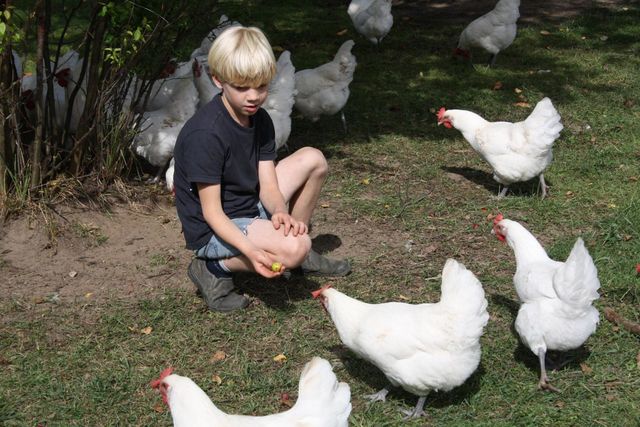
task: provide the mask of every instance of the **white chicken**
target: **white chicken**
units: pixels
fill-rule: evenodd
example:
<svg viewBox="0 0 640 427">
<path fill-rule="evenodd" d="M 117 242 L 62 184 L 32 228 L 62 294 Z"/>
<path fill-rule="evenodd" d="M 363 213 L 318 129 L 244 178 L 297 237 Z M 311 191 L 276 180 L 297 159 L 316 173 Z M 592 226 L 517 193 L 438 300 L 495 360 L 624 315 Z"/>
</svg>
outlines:
<svg viewBox="0 0 640 427">
<path fill-rule="evenodd" d="M 598 290 L 600 286 L 596 267 L 581 238 L 578 238 L 565 263 L 550 259 L 542 246 L 530 232 L 521 224 L 498 215 L 494 220 L 493 232 L 499 240 L 504 241 L 512 248 L 515 254 L 517 267 L 513 280 L 517 294 L 522 303 L 515 322 L 515 328 L 524 344 L 539 358 L 540 370 L 539 389 L 559 391 L 550 384 L 545 367 L 545 357 L 548 350 L 566 351 L 580 347 L 595 330 L 599 320 L 599 313 L 591 303 L 599 297 Z"/>
<path fill-rule="evenodd" d="M 393 16 L 391 13 L 392 0 L 352 0 L 348 7 L 348 13 L 356 30 L 375 45 L 379 45 L 382 40 L 389 32 L 393 24 Z"/>
<path fill-rule="evenodd" d="M 461 132 L 472 148 L 482 156 L 491 166 L 493 170 L 493 178 L 504 187 L 497 197 L 506 196 L 509 184 L 526 181 L 538 176 L 542 193 L 542 198 L 546 197 L 548 188 L 544 179 L 544 172 L 550 164 L 553 157 L 552 148 L 554 141 L 558 138 L 563 127 L 560 116 L 548 97 L 539 102 L 528 118 L 523 121 L 515 123 L 505 122 L 489 122 L 474 112 L 463 110 L 445 110 L 444 106 L 438 113 L 438 125 L 442 124 L 449 129 L 453 127 Z"/>
<path fill-rule="evenodd" d="M 499 0 L 494 9 L 471 22 L 461 33 L 455 53 L 470 59 L 471 55 L 469 49 L 473 47 L 480 47 L 490 53 L 489 65 L 494 66 L 498 53 L 510 46 L 515 39 L 517 31 L 517 21 L 520 15 L 519 12 L 520 0 Z"/>
<path fill-rule="evenodd" d="M 276 150 L 285 145 L 289 137 L 291 130 L 291 114 L 294 103 L 295 89 L 295 69 L 291 61 L 289 51 L 283 51 L 278 59 L 276 66 L 277 70 L 276 74 L 269 86 L 267 99 L 262 106 L 268 113 L 272 119 L 275 131 Z"/>
<path fill-rule="evenodd" d="M 193 77 L 187 78 L 176 79 L 177 84 L 168 103 L 165 107 L 155 111 L 145 112 L 140 121 L 139 130 L 134 139 L 133 144 L 136 153 L 147 160 L 150 164 L 159 168 L 158 172 L 153 182 L 157 183 L 167 164 L 173 156 L 173 150 L 179 133 L 186 122 L 196 111 L 199 101 L 198 92 L 194 84 Z"/>
<path fill-rule="evenodd" d="M 379 304 L 370 304 L 359 301 L 327 286 L 313 293 L 314 298 L 319 298 L 335 325 L 342 342 L 357 355 L 377 366 L 394 386 L 400 386 L 410 393 L 417 395 L 419 399 L 414 409 L 406 412 L 409 418 L 418 417 L 425 414 L 423 409 L 426 397 L 431 390 L 448 391 L 462 384 L 477 369 L 481 354 L 480 337 L 489 318 L 484 292 L 481 284 L 471 271 L 453 259 L 448 259 L 443 269 L 440 301 L 436 303 L 412 304 L 394 302 Z M 385 400 L 389 388 L 368 397 L 372 400 Z"/>
<path fill-rule="evenodd" d="M 212 100 L 221 91 L 214 83 L 208 71 L 207 61 L 207 57 L 199 57 L 193 58 L 194 83 L 199 95 L 199 103 L 198 108 L 201 108 Z"/>
<path fill-rule="evenodd" d="M 264 416 L 250 416 L 227 414 L 218 409 L 204 392 L 191 379 L 171 373 L 171 368 L 164 371 L 159 378 L 151 383 L 152 387 L 159 389 L 164 401 L 170 408 L 173 420 L 174 427 L 209 427 L 213 426 L 240 427 L 346 427 L 351 409 L 349 385 L 343 382 L 339 383 L 328 361 L 315 356 L 303 369 L 300 377 L 298 398 L 294 406 L 285 412 Z"/>
<path fill-rule="evenodd" d="M 84 111 L 86 102 L 86 91 L 89 72 L 87 67 L 81 81 L 80 80 L 84 61 L 78 52 L 73 50 L 70 50 L 58 59 L 58 64 L 54 74 L 56 82 L 59 86 L 64 88 L 64 101 L 59 100 L 58 90 L 54 84 L 54 97 L 56 101 L 56 115 L 58 118 L 60 128 L 63 128 L 66 120 L 67 113 L 71 114 L 68 130 L 73 133 L 77 132 L 81 117 Z M 69 111 L 69 106 L 74 92 L 76 92 L 73 98 L 73 106 Z"/>
<path fill-rule="evenodd" d="M 185 79 L 194 85 L 195 62 L 191 60 L 183 62 L 177 63 L 171 62 L 164 67 L 163 74 L 165 77 L 154 81 L 149 90 L 149 94 L 148 99 L 142 98 L 139 103 L 145 103 L 142 111 L 156 111 L 164 108 L 168 108 L 170 103 L 176 98 L 175 93 L 181 90 L 185 87 L 184 83 Z M 132 86 L 132 88 L 136 93 L 144 82 L 136 80 Z"/>
<path fill-rule="evenodd" d="M 348 40 L 342 44 L 332 61 L 315 68 L 302 70 L 295 73 L 295 88 L 297 92 L 295 96 L 295 108 L 312 121 L 317 121 L 321 115 L 331 115 L 341 112 L 341 118 L 346 132 L 346 121 L 343 109 L 346 104 L 350 94 L 349 85 L 353 79 L 353 75 L 357 64 L 355 56 L 350 52 L 354 45 L 353 40 Z"/>
<path fill-rule="evenodd" d="M 225 30 L 230 27 L 235 26 L 242 25 L 236 21 L 231 21 L 227 16 L 222 14 L 219 19 L 218 25 L 214 28 L 205 36 L 201 42 L 201 45 L 192 52 L 191 57 L 192 58 L 203 56 L 208 56 L 211 46 L 216 38 Z"/>
</svg>

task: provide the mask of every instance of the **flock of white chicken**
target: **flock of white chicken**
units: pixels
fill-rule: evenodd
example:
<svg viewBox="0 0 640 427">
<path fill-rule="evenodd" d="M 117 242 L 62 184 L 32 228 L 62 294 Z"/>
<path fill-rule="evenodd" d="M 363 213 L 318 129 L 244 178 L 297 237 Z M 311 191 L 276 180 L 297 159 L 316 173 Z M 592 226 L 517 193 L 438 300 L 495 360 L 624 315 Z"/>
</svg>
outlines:
<svg viewBox="0 0 640 427">
<path fill-rule="evenodd" d="M 448 391 L 464 383 L 477 370 L 481 357 L 480 339 L 489 318 L 483 286 L 474 274 L 457 261 L 449 258 L 443 267 L 440 302 L 413 304 L 394 302 L 378 304 L 365 303 L 326 286 L 313 293 L 333 321 L 342 343 L 357 355 L 381 370 L 391 385 L 368 397 L 370 401 L 384 401 L 392 386 L 399 387 L 419 397 L 415 407 L 404 412 L 410 418 L 422 416 L 427 395 L 432 391 Z M 596 268 L 582 240 L 578 239 L 566 262 L 551 260 L 538 240 L 522 225 L 499 214 L 494 220 L 493 233 L 515 251 L 516 267 L 513 282 L 521 304 L 514 326 L 522 341 L 540 361 L 538 388 L 558 392 L 550 382 L 546 368 L 548 350 L 565 351 L 580 347 L 596 329 L 600 315 L 591 303 L 598 298 L 599 281 Z M 194 382 L 166 371 L 152 385 L 159 389 L 172 414 L 175 426 L 225 425 L 231 426 L 346 426 L 351 409 L 349 385 L 338 382 L 328 362 L 316 357 L 306 365 L 301 375 L 298 402 L 288 411 L 263 417 L 230 415 L 220 411 Z M 472 147 L 492 167 L 495 180 L 504 186 L 498 197 L 506 195 L 509 185 L 538 177 L 543 199 L 548 193 L 543 173 L 552 161 L 552 146 L 563 128 L 560 116 L 550 100 L 544 97 L 523 122 L 490 122 L 470 111 L 441 108 L 437 115 L 438 124 L 459 130 Z M 265 106 L 273 118 L 279 147 L 285 143 L 291 130 L 290 114 L 293 105 L 308 118 L 316 120 L 323 114 L 335 114 L 341 111 L 347 101 L 356 63 L 351 51 L 354 42 L 350 40 L 342 45 L 332 62 L 312 70 L 294 71 L 289 52 L 283 52 L 278 61 L 278 73 Z M 461 34 L 455 53 L 470 58 L 469 47 L 482 47 L 491 54 L 490 65 L 494 65 L 497 54 L 511 44 L 515 38 L 520 0 L 499 0 L 494 10 L 473 21 Z M 393 25 L 390 0 L 353 0 L 347 11 L 357 30 L 377 46 Z"/>
<path fill-rule="evenodd" d="M 442 272 L 441 298 L 439 302 L 414 305 L 396 302 L 371 304 L 359 301 L 327 286 L 314 293 L 334 323 L 341 341 L 356 354 L 380 369 L 392 386 L 398 386 L 419 397 L 415 409 L 406 412 L 409 417 L 421 416 L 427 394 L 431 391 L 447 391 L 464 383 L 476 370 L 481 358 L 480 338 L 489 318 L 484 291 L 477 277 L 456 260 L 448 259 Z M 539 388 L 557 391 L 550 383 L 546 369 L 546 353 L 550 350 L 566 351 L 581 346 L 596 329 L 600 313 L 591 305 L 598 296 L 599 282 L 596 268 L 582 240 L 578 239 L 565 263 L 550 259 L 542 246 L 523 225 L 497 215 L 492 232 L 514 250 L 517 266 L 513 281 L 522 304 L 514 324 L 523 343 L 540 359 Z M 230 415 L 220 411 L 192 380 L 165 371 L 152 385 L 159 390 L 170 408 L 175 426 L 346 426 L 351 409 L 349 385 L 337 380 L 328 361 L 315 357 L 307 364 L 301 373 L 298 400 L 289 411 L 263 417 Z M 552 146 L 563 127 L 558 113 L 548 98 L 543 98 L 527 119 L 519 123 L 491 122 L 470 111 L 440 109 L 437 123 L 458 129 L 469 143 L 492 167 L 495 180 L 504 186 L 499 196 L 504 196 L 510 184 L 539 177 L 543 198 L 547 193 L 544 172 L 552 161 Z M 207 55 L 212 42 L 224 29 L 237 24 L 223 15 L 218 25 L 207 35 L 188 61 L 176 64 L 166 77 L 155 82 L 148 97 L 133 146 L 134 150 L 162 172 L 171 160 L 176 138 L 185 121 L 219 92 L 208 74 Z M 264 105 L 274 122 L 277 149 L 286 144 L 291 131 L 291 114 L 293 107 L 312 120 L 343 111 L 357 62 L 351 51 L 355 42 L 348 40 L 342 44 L 332 61 L 316 68 L 295 72 L 289 51 L 282 52 L 277 62 L 277 74 L 269 88 L 269 96 Z M 491 66 L 495 63 L 496 54 L 513 43 L 520 0 L 499 0 L 495 8 L 467 26 L 460 36 L 456 53 L 470 58 L 469 47 L 481 47 L 491 54 Z M 57 109 L 56 124 L 61 127 L 67 110 L 72 111 L 71 130 L 77 127 L 79 115 L 84 107 L 84 90 L 77 90 L 74 105 L 69 109 L 71 95 L 79 82 L 82 61 L 77 52 L 70 51 L 53 66 L 56 83 L 53 87 Z M 357 31 L 377 46 L 393 26 L 390 0 L 353 0 L 347 10 Z M 35 77 L 24 75 L 21 90 L 27 106 L 35 91 Z M 385 388 L 368 399 L 384 400 L 390 388 Z M 168 188 L 172 188 L 172 166 L 166 174 Z M 20 58 L 14 55 L 17 71 L 22 75 Z M 131 94 L 144 82 L 133 80 Z"/>
</svg>

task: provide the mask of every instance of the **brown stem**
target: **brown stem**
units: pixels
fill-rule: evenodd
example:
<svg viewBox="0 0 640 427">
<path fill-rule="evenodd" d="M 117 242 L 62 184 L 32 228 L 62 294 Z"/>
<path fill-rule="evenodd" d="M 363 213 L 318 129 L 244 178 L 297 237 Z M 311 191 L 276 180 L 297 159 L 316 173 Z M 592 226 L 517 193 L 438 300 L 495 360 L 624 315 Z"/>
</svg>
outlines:
<svg viewBox="0 0 640 427">
<path fill-rule="evenodd" d="M 623 327 L 629 331 L 637 335 L 640 335 L 640 324 L 629 320 L 624 318 L 617 313 L 610 307 L 606 307 L 604 310 L 604 314 L 606 319 L 615 324 L 619 325 Z"/>
</svg>

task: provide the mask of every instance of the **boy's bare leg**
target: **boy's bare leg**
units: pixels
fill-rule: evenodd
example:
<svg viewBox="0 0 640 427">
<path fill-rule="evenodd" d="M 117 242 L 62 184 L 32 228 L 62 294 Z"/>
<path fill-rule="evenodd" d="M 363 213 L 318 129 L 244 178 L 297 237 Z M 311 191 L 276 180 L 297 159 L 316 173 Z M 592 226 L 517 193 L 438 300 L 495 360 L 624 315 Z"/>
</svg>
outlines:
<svg viewBox="0 0 640 427">
<path fill-rule="evenodd" d="M 308 226 L 317 202 L 328 171 L 327 161 L 321 151 L 310 147 L 305 147 L 280 161 L 276 167 L 276 173 L 280 189 L 284 197 L 285 201 L 289 203 L 289 210 L 292 217 L 303 222 Z M 325 257 L 310 249 L 307 257 L 301 265 L 302 271 L 307 275 L 336 276 L 343 276 L 349 274 L 351 270 L 349 262 L 345 260 L 336 260 Z"/>
<path fill-rule="evenodd" d="M 322 152 L 312 147 L 304 147 L 279 162 L 276 167 L 276 173 L 280 189 L 284 197 L 285 201 L 289 203 L 289 210 L 292 217 L 308 225 L 317 202 L 328 171 L 328 164 Z"/>
</svg>

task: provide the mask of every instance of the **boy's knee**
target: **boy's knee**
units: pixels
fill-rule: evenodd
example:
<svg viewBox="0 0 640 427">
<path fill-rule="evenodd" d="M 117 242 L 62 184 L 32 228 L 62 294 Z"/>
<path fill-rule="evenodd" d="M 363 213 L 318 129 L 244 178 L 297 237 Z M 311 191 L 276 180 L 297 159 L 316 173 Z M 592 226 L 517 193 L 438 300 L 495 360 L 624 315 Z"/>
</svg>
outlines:
<svg viewBox="0 0 640 427">
<path fill-rule="evenodd" d="M 299 266 L 305 259 L 311 248 L 311 239 L 307 234 L 286 240 L 288 240 L 283 254 L 286 259 L 284 263 L 288 268 L 293 268 Z"/>
<path fill-rule="evenodd" d="M 312 147 L 305 147 L 300 149 L 304 155 L 305 160 L 309 165 L 311 170 L 315 173 L 323 176 L 328 173 L 328 163 L 322 151 Z"/>
</svg>

